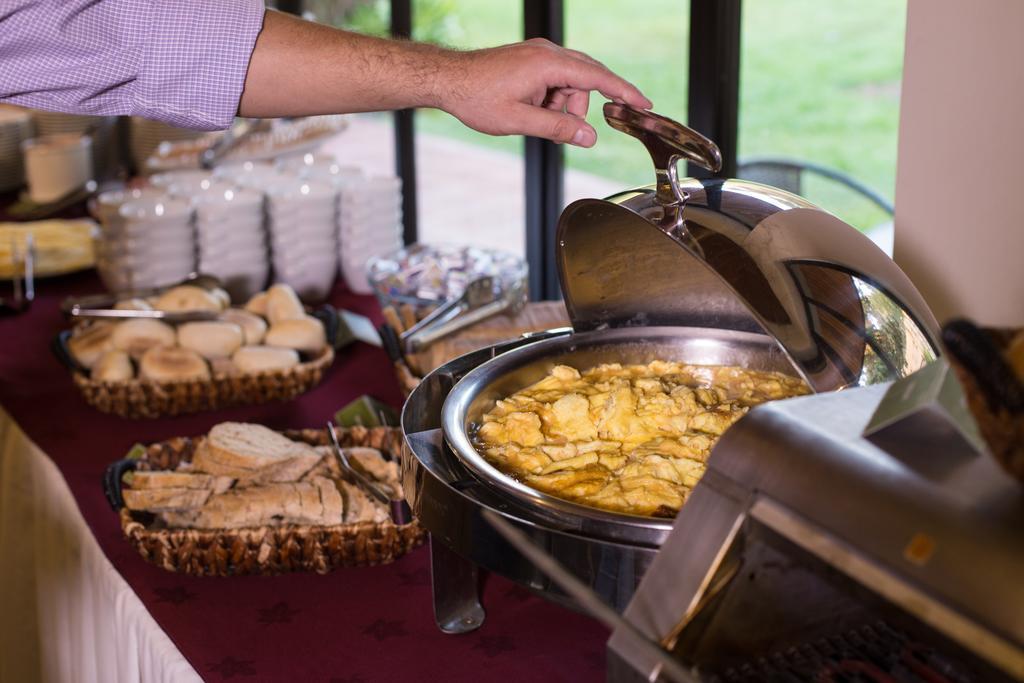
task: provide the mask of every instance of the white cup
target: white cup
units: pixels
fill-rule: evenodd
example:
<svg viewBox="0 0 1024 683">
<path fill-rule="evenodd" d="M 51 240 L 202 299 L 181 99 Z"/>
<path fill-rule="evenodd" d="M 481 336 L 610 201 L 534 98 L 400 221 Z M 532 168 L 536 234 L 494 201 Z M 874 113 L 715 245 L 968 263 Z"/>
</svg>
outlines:
<svg viewBox="0 0 1024 683">
<path fill-rule="evenodd" d="M 25 159 L 25 170 L 30 200 L 42 204 L 56 201 L 80 188 L 92 179 L 92 139 L 88 136 L 72 133 L 36 137 L 22 142 L 21 149 Z"/>
</svg>

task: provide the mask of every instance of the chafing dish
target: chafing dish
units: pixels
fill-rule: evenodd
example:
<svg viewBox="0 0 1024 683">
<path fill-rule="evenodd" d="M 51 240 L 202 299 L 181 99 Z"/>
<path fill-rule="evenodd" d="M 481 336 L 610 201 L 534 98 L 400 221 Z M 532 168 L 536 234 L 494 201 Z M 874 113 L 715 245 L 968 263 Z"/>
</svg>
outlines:
<svg viewBox="0 0 1024 683">
<path fill-rule="evenodd" d="M 696 668 L 702 680 L 737 682 L 776 680 L 950 682 L 1024 680 L 1024 533 L 1024 491 L 996 462 L 953 435 L 953 425 L 886 441 L 884 448 L 862 436 L 882 403 L 887 387 L 876 386 L 761 405 L 721 437 L 705 474 L 677 518 L 675 526 L 624 614 L 648 639 L 670 651 L 682 667 Z M 635 640 L 619 628 L 610 639 L 608 681 L 659 680 L 659 661 L 635 646 Z M 888 394 L 906 392 L 908 380 L 889 385 Z"/>
<path fill-rule="evenodd" d="M 498 472 L 478 456 L 467 436 L 474 420 L 497 399 L 538 379 L 558 361 L 584 368 L 603 361 L 647 362 L 656 358 L 698 363 L 725 363 L 787 372 L 804 378 L 815 393 L 894 380 L 922 367 L 938 355 L 936 322 L 914 286 L 890 259 L 854 228 L 796 196 L 771 187 L 735 180 L 678 178 L 676 164 L 685 158 L 717 171 L 721 159 L 715 144 L 692 130 L 656 114 L 609 102 L 604 113 L 611 126 L 640 139 L 653 157 L 657 183 L 602 199 L 583 199 L 565 208 L 556 235 L 560 279 L 573 328 L 499 344 L 459 358 L 430 373 L 408 399 L 401 419 L 407 442 L 402 472 L 408 498 L 421 523 L 431 532 L 435 615 L 442 630 L 456 633 L 478 627 L 485 616 L 477 598 L 477 569 L 482 567 L 506 576 L 559 601 L 562 597 L 543 575 L 515 553 L 479 516 L 482 509 L 494 510 L 516 525 L 618 609 L 623 609 L 671 528 L 671 521 L 600 511 L 537 492 Z"/>
</svg>

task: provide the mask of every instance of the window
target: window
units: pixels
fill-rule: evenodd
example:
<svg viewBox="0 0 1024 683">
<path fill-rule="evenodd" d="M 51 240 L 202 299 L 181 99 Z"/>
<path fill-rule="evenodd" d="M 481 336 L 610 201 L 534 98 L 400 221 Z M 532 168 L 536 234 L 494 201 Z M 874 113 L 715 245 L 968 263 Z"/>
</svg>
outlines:
<svg viewBox="0 0 1024 683">
<path fill-rule="evenodd" d="M 739 124 L 740 175 L 793 189 L 861 230 L 870 230 L 892 220 L 885 210 L 859 190 L 827 174 L 832 170 L 877 193 L 890 205 L 894 194 L 899 104 L 906 8 L 906 0 L 865 0 L 839 3 L 810 0 L 743 0 Z M 798 162 L 794 168 L 763 166 L 743 171 L 744 163 L 755 159 Z"/>
<path fill-rule="evenodd" d="M 532 29 L 564 34 L 567 46 L 588 52 L 634 82 L 654 101 L 656 111 L 685 123 L 692 115 L 702 120 L 694 126 L 720 143 L 729 160 L 739 160 L 737 175 L 793 190 L 863 231 L 891 224 L 906 0 L 865 0 L 855 3 L 825 3 L 809 0 L 650 0 L 641 7 L 627 0 L 523 0 L 306 0 L 304 7 L 336 24 L 383 35 L 390 30 L 390 7 L 412 8 L 414 38 L 465 48 L 487 47 L 522 40 L 525 10 Z M 558 208 L 580 197 L 598 197 L 654 181 L 650 161 L 639 142 L 604 125 L 600 96 L 593 96 L 588 119 L 598 131 L 598 145 L 588 151 L 566 145 L 561 155 L 531 143 L 524 159 L 522 139 L 481 136 L 439 111 L 417 111 L 415 145 L 419 239 L 498 247 L 522 254 L 528 242 L 532 273 L 544 275 L 530 284 L 534 294 L 557 295 L 553 264 L 553 228 Z M 385 164 L 394 154 L 394 144 L 387 141 L 390 118 L 367 118 L 377 131 L 364 139 L 381 141 L 346 150 L 358 163 Z M 564 191 L 559 195 L 557 178 L 564 162 Z M 738 44 L 740 71 L 734 72 Z M 523 181 L 529 164 L 531 181 Z M 734 143 L 738 126 L 738 154 Z"/>
<path fill-rule="evenodd" d="M 522 256 L 525 251 L 525 195 L 522 141 L 519 137 L 493 137 L 473 131 L 448 114 L 435 110 L 420 110 L 416 116 L 416 150 L 419 220 L 419 240 L 428 243 L 450 243 L 502 249 Z M 523 8 L 521 3 L 490 0 L 419 0 L 413 3 L 413 37 L 462 49 L 490 47 L 522 40 Z"/>
<path fill-rule="evenodd" d="M 641 6 L 629 0 L 604 0 L 599 5 L 585 0 L 565 0 L 565 45 L 589 54 L 634 83 L 653 101 L 657 112 L 683 122 L 687 119 L 687 72 L 689 3 L 676 0 L 649 0 Z M 605 123 L 602 112 L 604 98 L 593 94 L 588 120 L 598 132 L 598 142 L 591 150 L 566 146 L 565 203 L 588 197 L 602 198 L 614 192 L 654 182 L 654 170 L 647 152 L 638 140 L 612 129 Z"/>
</svg>

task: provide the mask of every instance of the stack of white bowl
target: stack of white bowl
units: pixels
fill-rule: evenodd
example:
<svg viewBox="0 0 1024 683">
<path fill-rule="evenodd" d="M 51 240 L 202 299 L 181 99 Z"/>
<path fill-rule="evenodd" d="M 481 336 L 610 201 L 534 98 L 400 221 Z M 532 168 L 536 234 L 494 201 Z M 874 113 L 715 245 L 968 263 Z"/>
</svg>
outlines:
<svg viewBox="0 0 1024 683">
<path fill-rule="evenodd" d="M 350 290 L 364 295 L 372 292 L 367 275 L 367 262 L 372 258 L 393 252 L 402 246 L 402 233 L 401 180 L 393 176 L 379 176 L 352 180 L 341 185 L 338 227 L 339 255 L 342 275 Z"/>
<path fill-rule="evenodd" d="M 119 162 L 120 153 L 116 131 L 117 117 L 110 116 L 77 115 L 37 110 L 33 110 L 33 116 L 37 137 L 64 134 L 89 134 L 92 139 L 92 167 L 95 179 L 105 179 Z"/>
<path fill-rule="evenodd" d="M 199 271 L 219 278 L 234 301 L 244 301 L 265 288 L 269 274 L 269 263 L 264 225 L 264 194 L 253 190 L 241 188 L 222 181 L 215 181 L 200 191 L 191 191 L 192 201 L 195 211 Z M 171 185 L 171 193 L 180 193 L 179 186 Z"/>
<path fill-rule="evenodd" d="M 24 184 L 24 169 L 23 158 L 20 146 L 23 141 L 33 137 L 33 129 L 32 118 L 29 111 L 12 105 L 0 105 L 0 191 L 12 190 Z"/>
<path fill-rule="evenodd" d="M 161 286 L 180 281 L 196 270 L 195 238 L 193 228 L 192 209 L 189 203 L 154 190 L 101 193 L 94 205 L 94 213 L 100 218 L 101 235 L 96 244 L 97 269 L 105 287 L 114 292 Z"/>
<path fill-rule="evenodd" d="M 331 290 L 338 271 L 337 220 L 337 193 L 331 185 L 313 180 L 282 176 L 283 180 L 274 186 L 266 188 L 267 200 L 267 229 L 270 239 L 272 261 L 275 282 L 289 284 L 303 299 L 318 300 L 325 298 Z"/>
</svg>

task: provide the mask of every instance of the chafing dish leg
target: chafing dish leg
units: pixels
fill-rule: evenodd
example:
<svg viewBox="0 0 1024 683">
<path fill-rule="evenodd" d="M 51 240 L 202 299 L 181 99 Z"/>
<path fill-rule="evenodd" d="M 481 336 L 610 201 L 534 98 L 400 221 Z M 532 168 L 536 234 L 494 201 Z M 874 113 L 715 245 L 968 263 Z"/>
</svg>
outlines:
<svg viewBox="0 0 1024 683">
<path fill-rule="evenodd" d="M 450 634 L 459 634 L 474 631 L 482 625 L 485 617 L 485 612 L 479 601 L 479 584 L 478 567 L 431 537 L 430 542 L 433 601 L 435 620 L 441 631 Z"/>
</svg>

